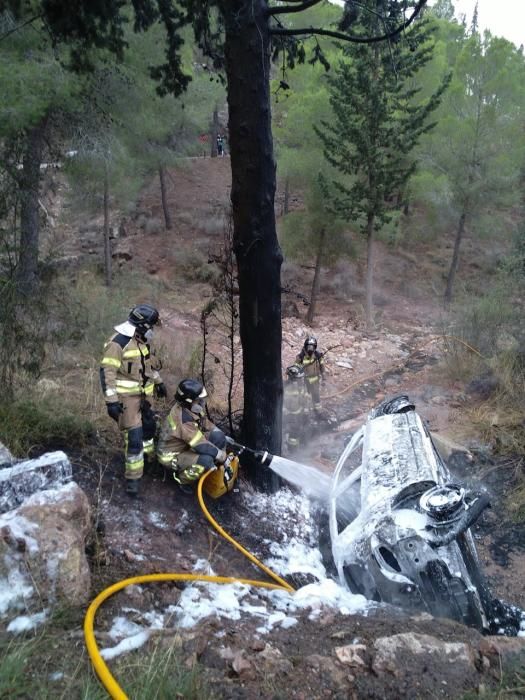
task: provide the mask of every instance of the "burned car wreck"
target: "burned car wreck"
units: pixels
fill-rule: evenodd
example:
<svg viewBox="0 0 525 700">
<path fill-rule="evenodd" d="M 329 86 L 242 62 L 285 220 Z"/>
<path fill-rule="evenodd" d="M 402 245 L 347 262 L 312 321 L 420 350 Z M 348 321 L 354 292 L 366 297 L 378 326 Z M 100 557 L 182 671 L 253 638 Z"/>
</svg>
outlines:
<svg viewBox="0 0 525 700">
<path fill-rule="evenodd" d="M 523 611 L 493 597 L 482 574 L 470 528 L 490 504 L 488 494 L 471 490 L 455 482 L 433 443 L 432 438 L 408 397 L 399 396 L 381 404 L 369 414 L 366 424 L 355 433 L 338 460 L 332 484 L 330 499 L 330 534 L 333 559 L 341 582 L 354 592 L 363 594 L 369 599 L 456 620 L 485 632 L 514 635 L 519 632 Z M 361 464 L 356 466 L 355 458 L 360 452 Z"/>
</svg>

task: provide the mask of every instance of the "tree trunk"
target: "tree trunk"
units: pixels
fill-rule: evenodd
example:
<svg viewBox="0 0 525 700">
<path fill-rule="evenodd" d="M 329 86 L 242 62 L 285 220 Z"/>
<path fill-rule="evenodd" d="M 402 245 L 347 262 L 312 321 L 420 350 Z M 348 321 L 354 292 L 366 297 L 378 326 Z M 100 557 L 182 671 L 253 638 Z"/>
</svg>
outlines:
<svg viewBox="0 0 525 700">
<path fill-rule="evenodd" d="M 453 294 L 453 287 L 459 263 L 459 255 L 465 224 L 467 214 L 465 206 L 459 220 L 456 235 L 451 266 L 449 271 L 444 299 L 445 306 L 447 306 L 451 303 Z"/>
<path fill-rule="evenodd" d="M 45 135 L 48 119 L 47 114 L 39 123 L 26 132 L 26 144 L 22 166 L 22 172 L 20 180 L 20 243 L 16 276 L 18 290 L 23 294 L 28 295 L 34 292 L 38 284 L 39 242 L 40 225 L 39 214 L 39 202 L 40 170 L 45 140 Z"/>
<path fill-rule="evenodd" d="M 285 215 L 289 213 L 289 179 L 290 178 L 286 177 L 285 182 L 283 207 L 282 214 Z"/>
<path fill-rule="evenodd" d="M 171 218 L 168 204 L 167 199 L 166 190 L 165 173 L 165 169 L 163 165 L 159 165 L 159 174 L 161 194 L 161 198 L 163 213 L 164 214 L 165 228 L 167 230 L 171 230 L 172 226 Z"/>
<path fill-rule="evenodd" d="M 104 261 L 105 281 L 106 287 L 111 287 L 112 283 L 112 260 L 110 236 L 109 213 L 109 179 L 108 166 L 106 161 L 104 172 L 104 194 L 103 198 L 104 220 Z"/>
<path fill-rule="evenodd" d="M 210 133 L 211 139 L 211 157 L 214 158 L 218 156 L 217 141 L 217 137 L 219 133 L 219 127 L 218 110 L 216 106 L 213 111 L 211 127 Z"/>
<path fill-rule="evenodd" d="M 222 5 L 226 28 L 226 70 L 228 86 L 229 134 L 232 174 L 231 196 L 234 226 L 233 242 L 238 269 L 240 334 L 243 352 L 244 403 L 243 436 L 249 447 L 265 449 L 274 454 L 280 454 L 281 444 L 282 377 L 281 372 L 281 307 L 280 274 L 282 256 L 276 234 L 274 206 L 276 179 L 271 129 L 270 92 L 270 41 L 266 0 L 223 0 Z M 249 471 L 259 485 L 272 490 L 278 488 L 278 478 L 270 470 L 252 465 Z"/>
<path fill-rule="evenodd" d="M 316 258 L 314 276 L 312 285 L 310 305 L 308 311 L 306 319 L 307 323 L 312 324 L 314 317 L 316 304 L 318 296 L 320 284 L 320 276 L 322 260 L 324 249 L 325 236 L 326 232 L 324 227 L 320 231 L 319 236 L 318 249 Z"/>
<path fill-rule="evenodd" d="M 374 254 L 374 223 L 375 215 L 369 213 L 367 217 L 367 261 L 366 284 L 366 322 L 367 326 L 370 326 L 372 322 L 373 306 L 373 276 Z"/>
</svg>

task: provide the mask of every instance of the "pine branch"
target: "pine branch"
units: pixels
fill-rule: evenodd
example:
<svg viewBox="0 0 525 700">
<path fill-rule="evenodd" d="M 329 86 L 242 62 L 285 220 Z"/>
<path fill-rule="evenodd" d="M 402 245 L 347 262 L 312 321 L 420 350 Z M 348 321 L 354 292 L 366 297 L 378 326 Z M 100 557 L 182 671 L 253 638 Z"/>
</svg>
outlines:
<svg viewBox="0 0 525 700">
<path fill-rule="evenodd" d="M 291 13 L 296 12 L 300 12 L 314 6 L 314 5 L 318 4 L 323 0 L 299 0 L 296 5 L 291 5 L 277 6 L 269 8 L 267 14 L 273 16 L 279 14 Z"/>
<path fill-rule="evenodd" d="M 275 36 L 296 36 L 307 35 L 311 36 L 316 35 L 323 36 L 327 36 L 351 43 L 366 44 L 376 43 L 391 39 L 397 36 L 410 26 L 424 7 L 426 6 L 427 0 L 419 0 L 411 16 L 394 30 L 385 34 L 373 37 L 358 36 L 336 31 L 313 27 L 308 28 L 288 29 L 276 27 L 271 29 L 270 33 Z"/>
</svg>

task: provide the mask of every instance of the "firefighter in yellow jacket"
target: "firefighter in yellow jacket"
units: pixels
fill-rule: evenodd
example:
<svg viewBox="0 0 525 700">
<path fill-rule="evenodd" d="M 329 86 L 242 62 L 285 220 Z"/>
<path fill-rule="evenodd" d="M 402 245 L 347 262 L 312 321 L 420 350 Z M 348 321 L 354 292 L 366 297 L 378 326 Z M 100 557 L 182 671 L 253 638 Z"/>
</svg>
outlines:
<svg viewBox="0 0 525 700">
<path fill-rule="evenodd" d="M 154 327 L 160 324 L 159 312 L 150 304 L 139 304 L 130 311 L 127 321 L 115 327 L 115 332 L 105 344 L 103 357 L 100 364 L 100 379 L 108 415 L 117 422 L 125 437 L 125 467 L 126 491 L 132 496 L 137 496 L 139 481 L 143 474 L 144 454 L 154 454 L 153 433 L 151 429 L 151 406 L 146 398 L 154 395 L 159 398 L 166 397 L 167 390 L 153 362 L 150 347 Z"/>
<path fill-rule="evenodd" d="M 284 385 L 283 408 L 283 430 L 286 437 L 286 445 L 289 452 L 292 452 L 300 446 L 303 435 L 306 428 L 305 422 L 308 415 L 307 396 L 304 380 L 304 371 L 302 367 L 297 365 L 292 365 L 286 369 L 287 379 Z"/>
<path fill-rule="evenodd" d="M 218 447 L 210 439 L 213 433 L 221 433 L 223 440 L 225 435 L 207 419 L 205 413 L 205 401 L 208 394 L 200 380 L 188 378 L 179 383 L 175 396 L 175 402 L 161 427 L 156 450 L 158 463 L 173 470 L 173 476 L 184 492 L 189 492 L 203 473 L 217 465 L 223 464 L 227 456 L 225 450 Z"/>
<path fill-rule="evenodd" d="M 296 364 L 304 369 L 305 381 L 307 390 L 311 397 L 314 411 L 317 413 L 321 411 L 322 407 L 320 397 L 320 382 L 324 377 L 324 365 L 323 354 L 317 350 L 317 339 L 310 335 L 305 341 L 302 349 L 296 358 Z"/>
</svg>

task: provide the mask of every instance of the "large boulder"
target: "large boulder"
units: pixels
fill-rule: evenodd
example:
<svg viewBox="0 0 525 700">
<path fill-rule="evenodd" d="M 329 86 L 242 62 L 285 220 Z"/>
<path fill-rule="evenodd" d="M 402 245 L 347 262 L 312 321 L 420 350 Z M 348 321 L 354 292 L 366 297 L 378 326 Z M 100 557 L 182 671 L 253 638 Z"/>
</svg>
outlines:
<svg viewBox="0 0 525 700">
<path fill-rule="evenodd" d="M 85 552 L 85 540 L 90 528 L 90 509 L 87 497 L 76 483 L 72 482 L 57 488 L 39 492 L 27 498 L 21 506 L 0 516 L 0 616 L 24 610 L 31 613 L 54 605 L 59 602 L 74 606 L 86 603 L 90 590 L 90 574 Z"/>
<path fill-rule="evenodd" d="M 47 453 L 36 459 L 18 462 L 13 464 L 11 459 L 11 465 L 0 469 L 0 513 L 4 513 L 17 507 L 29 496 L 41 490 L 55 488 L 71 480 L 72 476 L 72 468 L 68 458 L 63 451 Z M 3 453 L 0 448 L 0 460 Z M 5 460 L 9 454 L 7 450 Z"/>
</svg>

